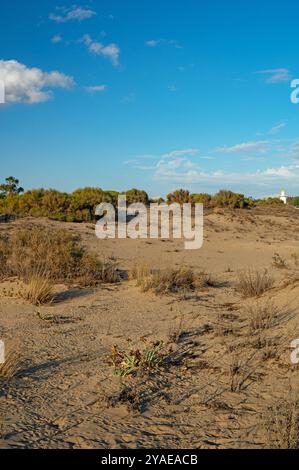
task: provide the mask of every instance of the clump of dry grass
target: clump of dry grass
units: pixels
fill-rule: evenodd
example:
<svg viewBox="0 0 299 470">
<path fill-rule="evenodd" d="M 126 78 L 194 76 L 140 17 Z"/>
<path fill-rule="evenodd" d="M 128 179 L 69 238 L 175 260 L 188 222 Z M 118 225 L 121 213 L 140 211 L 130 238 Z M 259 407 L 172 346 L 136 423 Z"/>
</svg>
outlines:
<svg viewBox="0 0 299 470">
<path fill-rule="evenodd" d="M 230 356 L 229 371 L 229 376 L 230 388 L 232 392 L 240 392 L 249 383 L 254 380 L 254 376 L 255 372 L 258 367 L 258 364 L 255 358 L 255 353 L 246 356 L 242 356 L 236 352 L 232 352 Z"/>
<path fill-rule="evenodd" d="M 140 285 L 140 281 L 141 283 L 143 279 L 151 275 L 151 271 L 148 265 L 144 264 L 135 264 L 130 271 L 129 276 L 129 277 L 131 280 L 135 280 L 137 281 L 137 285 Z"/>
<path fill-rule="evenodd" d="M 15 276 L 22 280 L 28 284 L 32 284 L 32 279 L 36 277 L 36 273 L 47 273 L 47 279 L 52 281 L 63 282 L 76 282 L 86 286 L 103 282 L 116 282 L 120 280 L 119 274 L 116 266 L 114 262 L 100 260 L 93 254 L 87 253 L 81 242 L 80 237 L 74 235 L 64 230 L 56 230 L 38 227 L 34 227 L 16 231 L 11 237 L 1 238 L 0 243 L 0 260 L 2 260 L 0 271 L 0 275 Z"/>
<path fill-rule="evenodd" d="M 249 321 L 249 327 L 252 333 L 257 331 L 268 329 L 275 325 L 275 321 L 279 316 L 282 310 L 269 299 L 266 303 L 257 302 L 252 305 L 245 307 L 245 313 Z"/>
<path fill-rule="evenodd" d="M 8 273 L 7 265 L 8 251 L 8 241 L 7 237 L 0 235 L 0 279 L 5 278 Z"/>
<path fill-rule="evenodd" d="M 240 272 L 238 276 L 238 280 L 236 285 L 236 289 L 244 298 L 261 296 L 261 295 L 272 287 L 274 283 L 274 279 L 269 274 L 267 270 L 259 271 L 260 270 L 247 269 L 249 270 Z"/>
<path fill-rule="evenodd" d="M 286 449 L 299 449 L 299 400 L 290 394 L 288 397 L 276 401 L 273 405 L 269 406 L 264 416 L 264 428 L 266 432 L 266 442 L 269 448 Z"/>
<path fill-rule="evenodd" d="M 157 295 L 162 294 L 180 293 L 183 294 L 187 292 L 193 291 L 206 287 L 214 285 L 214 282 L 211 276 L 203 272 L 198 274 L 191 269 L 182 267 L 178 269 L 171 268 L 161 269 L 151 269 L 146 266 L 142 266 L 136 267 L 131 271 L 131 278 L 137 280 L 137 286 L 141 287 L 142 292 L 146 292 L 150 290 L 154 291 Z"/>
<path fill-rule="evenodd" d="M 25 285 L 24 289 L 21 291 L 21 295 L 24 299 L 37 306 L 42 304 L 51 303 L 53 299 L 53 295 L 52 284 L 50 280 L 45 276 L 36 274 L 31 277 Z"/>
<path fill-rule="evenodd" d="M 5 358 L 5 362 L 2 364 L 0 364 L 0 382 L 3 381 L 7 381 L 11 379 L 16 375 L 20 368 L 20 359 L 19 355 L 15 352 L 13 351 L 9 351 L 6 356 Z"/>
</svg>

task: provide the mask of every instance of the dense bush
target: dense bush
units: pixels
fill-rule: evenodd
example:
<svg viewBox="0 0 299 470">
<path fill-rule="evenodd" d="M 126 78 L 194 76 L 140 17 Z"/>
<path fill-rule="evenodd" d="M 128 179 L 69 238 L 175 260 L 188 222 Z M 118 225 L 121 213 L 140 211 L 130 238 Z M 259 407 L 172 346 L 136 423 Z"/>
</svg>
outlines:
<svg viewBox="0 0 299 470">
<path fill-rule="evenodd" d="M 187 190 L 181 189 L 179 189 L 167 195 L 167 202 L 170 203 L 176 203 L 181 204 L 188 203 L 192 202 L 192 198 L 189 191 Z"/>
<path fill-rule="evenodd" d="M 107 202 L 116 206 L 119 193 L 115 191 L 105 191 L 99 188 L 88 187 L 75 190 L 73 193 L 68 193 L 62 192 L 52 189 L 34 189 L 21 194 L 21 188 L 17 188 L 18 180 L 6 179 L 10 182 L 5 185 L 1 185 L 0 200 L 0 214 L 14 215 L 24 217 L 28 216 L 39 217 L 48 217 L 55 220 L 59 220 L 71 222 L 86 222 L 95 220 L 95 207 L 102 202 Z M 138 189 L 131 189 L 125 193 L 128 204 L 135 202 L 140 202 L 146 204 L 150 203 L 146 192 Z"/>
<path fill-rule="evenodd" d="M 231 191 L 227 190 L 221 190 L 213 196 L 212 201 L 213 205 L 218 207 L 241 208 L 245 208 L 252 204 L 252 201 L 248 198 L 244 198 L 246 197 L 242 194 L 235 193 Z"/>
<path fill-rule="evenodd" d="M 272 197 L 268 197 L 270 198 L 259 199 L 255 201 L 255 204 L 259 206 L 263 206 L 280 205 L 284 205 L 283 201 L 278 198 Z"/>
<path fill-rule="evenodd" d="M 297 206 L 298 208 L 299 204 L 299 196 L 296 196 L 294 197 L 289 200 L 289 204 L 295 206 Z"/>
<path fill-rule="evenodd" d="M 127 203 L 129 204 L 134 203 L 142 203 L 146 205 L 150 204 L 149 203 L 149 199 L 148 195 L 145 191 L 136 189 L 134 188 L 135 189 L 128 190 L 125 194 L 127 199 Z"/>
<path fill-rule="evenodd" d="M 192 195 L 192 201 L 195 203 L 200 203 L 204 205 L 205 206 L 210 206 L 212 203 L 212 196 L 206 193 L 195 193 L 193 194 Z"/>
</svg>

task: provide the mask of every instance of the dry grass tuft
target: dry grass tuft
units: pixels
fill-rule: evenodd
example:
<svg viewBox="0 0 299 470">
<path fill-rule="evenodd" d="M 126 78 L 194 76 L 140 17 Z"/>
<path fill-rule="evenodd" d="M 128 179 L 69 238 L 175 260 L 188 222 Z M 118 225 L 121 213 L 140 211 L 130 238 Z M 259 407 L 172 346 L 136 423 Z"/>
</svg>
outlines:
<svg viewBox="0 0 299 470">
<path fill-rule="evenodd" d="M 258 302 L 253 305 L 249 306 L 245 308 L 245 313 L 249 321 L 249 325 L 251 332 L 254 332 L 271 328 L 273 326 L 275 326 L 276 320 L 280 315 L 281 309 L 270 300 L 265 303 Z"/>
<path fill-rule="evenodd" d="M 141 266 L 139 267 L 135 267 L 131 272 L 131 278 L 137 280 L 137 286 L 141 287 L 142 292 L 146 292 L 152 290 L 158 295 L 177 293 L 184 294 L 187 292 L 193 292 L 202 288 L 214 285 L 214 282 L 211 276 L 203 272 L 198 274 L 193 272 L 190 268 L 183 268 L 175 269 L 171 268 L 161 269 L 151 269 L 146 266 Z"/>
<path fill-rule="evenodd" d="M 250 269 L 239 273 L 237 282 L 236 289 L 244 298 L 252 297 L 256 297 L 260 296 L 268 290 L 272 288 L 274 283 L 274 279 L 268 274 L 267 270 L 261 271 Z"/>
<path fill-rule="evenodd" d="M 15 276 L 27 283 L 32 283 L 32 278 L 36 278 L 36 273 L 47 273 L 47 278 L 52 281 L 63 282 L 76 282 L 85 286 L 92 285 L 102 282 L 118 282 L 120 278 L 117 268 L 114 262 L 100 260 L 93 254 L 87 253 L 81 242 L 80 237 L 74 235 L 64 230 L 56 230 L 36 227 L 20 230 L 9 237 L 0 239 L 0 277 L 8 276 Z"/>
<path fill-rule="evenodd" d="M 42 304 L 51 303 L 53 300 L 52 282 L 45 276 L 39 275 L 38 274 L 32 276 L 25 285 L 23 291 L 21 291 L 21 295 L 24 299 L 37 306 Z"/>
<path fill-rule="evenodd" d="M 299 400 L 290 395 L 289 397 L 278 400 L 268 408 L 264 416 L 264 426 L 266 433 L 266 443 L 269 448 L 284 449 L 299 449 Z"/>
<path fill-rule="evenodd" d="M 3 381 L 7 381 L 11 379 L 16 375 L 20 368 L 20 358 L 18 354 L 12 351 L 9 351 L 6 356 L 4 364 L 0 364 L 0 382 Z"/>
<path fill-rule="evenodd" d="M 129 277 L 131 280 L 135 280 L 137 281 L 137 285 L 140 285 L 140 281 L 141 283 L 143 279 L 150 276 L 151 275 L 151 271 L 148 265 L 144 264 L 135 264 L 131 270 L 130 269 Z"/>
<path fill-rule="evenodd" d="M 247 385 L 255 379 L 255 373 L 259 365 L 255 358 L 255 353 L 245 356 L 241 357 L 239 353 L 235 352 L 232 352 L 230 357 L 229 372 L 229 378 L 230 388 L 232 392 L 239 392 L 243 390 Z"/>
</svg>

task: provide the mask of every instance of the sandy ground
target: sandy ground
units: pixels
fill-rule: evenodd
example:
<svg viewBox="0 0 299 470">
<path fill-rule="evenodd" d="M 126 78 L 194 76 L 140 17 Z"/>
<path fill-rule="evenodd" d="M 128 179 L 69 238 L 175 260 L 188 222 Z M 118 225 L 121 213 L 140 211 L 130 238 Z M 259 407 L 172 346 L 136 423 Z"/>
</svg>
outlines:
<svg viewBox="0 0 299 470">
<path fill-rule="evenodd" d="M 80 234 L 87 247 L 102 257 L 115 259 L 125 273 L 136 263 L 148 263 L 151 267 L 184 266 L 211 273 L 217 281 L 215 286 L 188 296 L 157 296 L 152 293 L 142 293 L 134 281 L 124 280 L 117 284 L 84 289 L 55 286 L 61 293 L 59 302 L 50 305 L 35 307 L 18 298 L 16 282 L 0 284 L 0 338 L 21 354 L 21 366 L 19 374 L 1 388 L 2 446 L 14 448 L 258 448 L 269 446 L 264 420 L 268 407 L 281 398 L 288 400 L 290 393 L 298 388 L 298 366 L 292 365 L 290 359 L 290 342 L 299 336 L 299 268 L 296 264 L 294 254 L 298 255 L 299 212 L 295 210 L 256 209 L 251 211 L 218 211 L 207 214 L 204 220 L 205 241 L 202 250 L 186 251 L 181 241 L 143 240 L 97 240 L 92 224 L 75 224 L 26 219 L 0 225 L 0 232 L 9 232 L 30 224 L 59 226 Z M 235 289 L 238 272 L 249 267 L 267 268 L 276 281 L 274 287 L 262 296 L 259 302 L 273 301 L 285 313 L 266 333 L 266 346 L 256 346 L 260 338 L 250 331 L 246 306 L 256 303 L 255 299 L 242 299 Z M 174 359 L 169 367 L 135 378 L 115 378 L 109 358 L 113 345 L 128 349 L 128 339 L 135 346 L 142 344 L 140 337 L 172 343 Z M 272 258 L 277 252 L 289 265 L 285 270 L 273 267 Z M 242 373 L 232 378 L 231 369 L 236 357 L 242 364 Z M 178 333 L 180 338 L 173 343 L 173 336 Z M 241 383 L 236 389 L 234 379 Z"/>
</svg>

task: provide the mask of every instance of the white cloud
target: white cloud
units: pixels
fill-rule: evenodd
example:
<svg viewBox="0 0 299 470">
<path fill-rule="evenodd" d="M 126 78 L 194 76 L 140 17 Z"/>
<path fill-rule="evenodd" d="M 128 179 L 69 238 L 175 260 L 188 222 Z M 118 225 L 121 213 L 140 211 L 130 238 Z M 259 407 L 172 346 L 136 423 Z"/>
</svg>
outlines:
<svg viewBox="0 0 299 470">
<path fill-rule="evenodd" d="M 106 45 L 106 46 L 99 42 L 95 41 L 93 41 L 90 35 L 86 34 L 81 38 L 80 42 L 83 42 L 86 46 L 90 52 L 96 55 L 100 55 L 110 60 L 115 67 L 119 64 L 119 60 L 120 50 L 119 46 L 113 43 Z"/>
<path fill-rule="evenodd" d="M 236 190 L 244 193 L 262 190 L 266 193 L 271 193 L 279 190 L 282 185 L 286 185 L 290 190 L 297 191 L 299 180 L 299 165 L 295 164 L 286 166 L 270 167 L 262 170 L 258 169 L 246 172 L 231 171 L 226 171 L 222 169 L 212 170 L 206 170 L 198 163 L 200 158 L 196 149 L 188 149 L 186 150 L 175 150 L 165 154 L 156 157 L 153 164 L 146 166 L 138 157 L 133 160 L 126 162 L 137 169 L 147 171 L 151 173 L 154 180 L 160 181 L 164 184 L 170 184 L 178 187 L 183 185 L 187 186 L 196 185 L 195 189 L 202 190 L 204 187 L 206 191 L 218 190 L 221 188 L 226 188 Z M 197 162 L 189 157 L 198 156 Z"/>
<path fill-rule="evenodd" d="M 61 10 L 63 14 L 56 14 L 52 13 L 49 15 L 49 19 L 58 23 L 64 23 L 70 21 L 77 21 L 81 22 L 82 21 L 90 18 L 97 15 L 97 13 L 91 9 L 79 7 L 75 5 L 74 6 L 70 8 L 65 8 L 64 6 Z"/>
<path fill-rule="evenodd" d="M 148 46 L 152 48 L 154 48 L 160 45 L 165 45 L 172 46 L 178 49 L 182 49 L 182 47 L 178 41 L 173 39 L 170 40 L 166 39 L 150 39 L 152 40 L 148 40 L 144 43 Z"/>
<path fill-rule="evenodd" d="M 15 60 L 7 60 L 9 61 L 0 60 L 0 80 L 4 82 L 5 88 L 5 101 L 8 103 L 20 103 L 33 104 L 47 101 L 52 98 L 52 93 L 51 89 L 56 87 L 67 89 L 71 88 L 74 84 L 74 79 L 71 77 L 57 71 L 45 72 L 38 68 L 30 68 L 23 64 L 22 64 Z"/>
<path fill-rule="evenodd" d="M 54 35 L 51 39 L 51 41 L 54 45 L 55 44 L 62 42 L 62 36 L 59 34 Z"/>
<path fill-rule="evenodd" d="M 160 44 L 161 40 L 147 40 L 145 44 L 150 47 L 155 47 Z"/>
<path fill-rule="evenodd" d="M 287 121 L 282 121 L 284 122 L 281 122 L 272 127 L 268 133 L 270 135 L 274 135 L 276 134 L 281 130 L 287 126 Z"/>
<path fill-rule="evenodd" d="M 180 157 L 185 156 L 195 156 L 199 154 L 199 150 L 194 148 L 187 148 L 189 149 L 175 150 L 170 152 L 163 155 L 162 156 L 163 159 L 170 158 Z"/>
<path fill-rule="evenodd" d="M 108 89 L 107 85 L 96 85 L 94 86 L 90 86 L 86 87 L 86 91 L 90 92 L 88 93 L 93 93 L 102 92 Z"/>
<path fill-rule="evenodd" d="M 268 148 L 270 142 L 266 141 L 250 141 L 252 142 L 247 142 L 239 144 L 229 147 L 222 147 L 215 149 L 215 152 L 229 154 L 238 153 L 257 152 L 261 153 L 265 152 Z"/>
<path fill-rule="evenodd" d="M 292 77 L 291 73 L 290 72 L 287 68 L 277 68 L 279 69 L 274 69 L 262 70 L 255 73 L 258 74 L 265 76 L 265 82 L 269 84 L 274 84 L 287 82 L 291 81 Z"/>
</svg>

